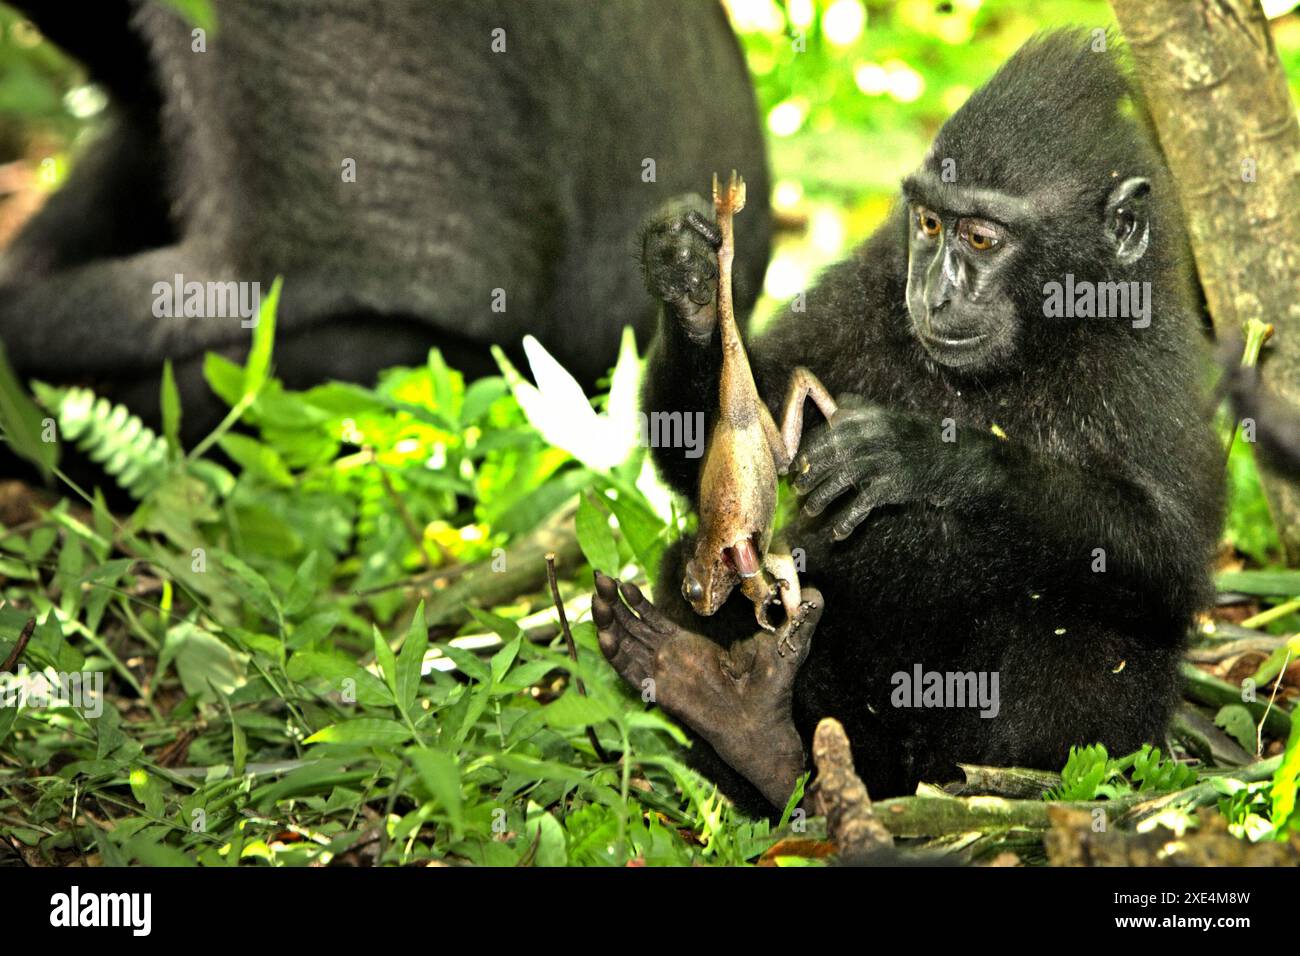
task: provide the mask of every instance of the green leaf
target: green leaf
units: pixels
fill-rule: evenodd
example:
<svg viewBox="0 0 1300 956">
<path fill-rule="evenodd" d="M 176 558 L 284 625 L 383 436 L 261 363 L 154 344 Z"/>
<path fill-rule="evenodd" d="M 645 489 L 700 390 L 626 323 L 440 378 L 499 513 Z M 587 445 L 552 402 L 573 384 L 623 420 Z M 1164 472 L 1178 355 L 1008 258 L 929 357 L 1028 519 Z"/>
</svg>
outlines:
<svg viewBox="0 0 1300 956">
<path fill-rule="evenodd" d="M 251 802 L 264 810 L 268 809 L 280 800 L 305 794 L 327 791 L 331 788 L 368 778 L 374 771 L 364 769 L 351 771 L 343 761 L 326 758 L 312 761 L 293 770 L 281 779 L 256 789 L 251 796 Z"/>
<path fill-rule="evenodd" d="M 454 829 L 459 831 L 463 824 L 460 770 L 455 759 L 450 755 L 437 749 L 409 748 L 406 753 L 407 757 L 422 783 L 447 814 Z"/>
<path fill-rule="evenodd" d="M 59 443 L 42 441 L 44 413 L 34 402 L 20 383 L 9 362 L 2 343 L 0 343 L 0 432 L 16 455 L 36 466 L 45 480 L 49 481 L 59 458 Z"/>
<path fill-rule="evenodd" d="M 183 620 L 168 628 L 159 658 L 159 674 L 173 661 L 177 675 L 186 693 L 209 700 L 221 694 L 229 694 L 244 681 L 245 660 L 221 640 L 192 621 Z"/>
<path fill-rule="evenodd" d="M 428 629 L 425 619 L 424 601 L 420 601 L 414 614 L 396 663 L 396 698 L 400 709 L 410 717 L 415 714 L 415 706 L 421 679 L 422 664 L 428 645 Z"/>
<path fill-rule="evenodd" d="M 169 868 L 192 867 L 196 865 L 193 859 L 180 850 L 161 843 L 141 833 L 127 841 L 124 850 L 142 865 L 150 867 Z"/>
<path fill-rule="evenodd" d="M 1300 594 L 1300 570 L 1247 570 L 1249 571 L 1223 572 L 1216 577 L 1216 589 L 1222 592 L 1234 592 L 1257 596 L 1281 596 L 1292 597 Z"/>
<path fill-rule="evenodd" d="M 221 566 L 231 573 L 233 586 L 250 606 L 268 621 L 279 621 L 279 605 L 269 584 L 258 572 L 241 560 L 228 552 L 218 552 L 217 557 Z"/>
<path fill-rule="evenodd" d="M 605 512 L 593 504 L 587 495 L 583 493 L 580 497 L 575 520 L 575 526 L 578 542 L 585 556 L 592 567 L 612 577 L 618 577 L 620 566 L 617 544 Z"/>
<path fill-rule="evenodd" d="M 136 768 L 129 774 L 129 783 L 133 796 L 146 810 L 149 814 L 155 817 L 162 817 L 164 813 L 165 801 L 158 780 L 142 768 Z"/>
<path fill-rule="evenodd" d="M 617 519 L 621 532 L 652 585 L 656 579 L 664 548 L 663 532 L 666 526 L 646 505 L 621 491 L 617 497 L 605 499 Z"/>
<path fill-rule="evenodd" d="M 427 361 L 434 404 L 434 410 L 438 412 L 450 422 L 459 421 L 460 409 L 457 405 L 457 394 L 451 380 L 451 374 L 440 351 L 435 348 L 429 351 Z"/>
<path fill-rule="evenodd" d="M 491 684 L 491 675 L 487 665 L 474 653 L 446 644 L 439 644 L 438 648 L 442 654 L 456 664 L 457 668 L 479 684 L 487 685 Z"/>
<path fill-rule="evenodd" d="M 588 772 L 558 762 L 530 757 L 519 753 L 497 753 L 489 755 L 493 765 L 531 780 L 551 780 L 567 784 L 573 784 L 581 782 L 587 778 Z"/>
<path fill-rule="evenodd" d="M 163 0 L 166 4 L 181 14 L 185 21 L 193 27 L 205 30 L 209 34 L 215 35 L 217 23 L 211 0 Z"/>
<path fill-rule="evenodd" d="M 580 695 L 572 689 L 543 709 L 547 724 L 556 729 L 591 726 L 613 718 L 611 712 L 603 703 L 593 698 Z"/>
<path fill-rule="evenodd" d="M 215 352 L 207 352 L 204 357 L 203 373 L 208 386 L 228 405 L 233 406 L 238 403 L 242 396 L 244 381 L 244 370 L 236 363 Z"/>
<path fill-rule="evenodd" d="M 1237 741 L 1247 752 L 1254 752 L 1257 745 L 1257 729 L 1253 716 L 1245 706 L 1238 704 L 1221 707 L 1214 719 L 1214 723 Z"/>
<path fill-rule="evenodd" d="M 1162 760 L 1160 749 L 1144 745 L 1134 757 L 1133 781 L 1140 784 L 1139 792 L 1168 792 L 1182 789 L 1195 781 L 1196 775 L 1194 768 L 1171 759 Z"/>
<path fill-rule="evenodd" d="M 690 741 L 686 734 L 674 723 L 661 712 L 655 710 L 633 711 L 624 717 L 628 729 L 644 729 L 668 734 L 680 746 L 689 746 Z"/>
<path fill-rule="evenodd" d="M 461 424 L 468 425 L 476 423 L 488 410 L 493 403 L 510 391 L 504 379 L 495 375 L 477 380 L 468 386 L 465 392 L 461 408 Z"/>
<path fill-rule="evenodd" d="M 376 626 L 372 624 L 373 645 L 376 662 L 380 668 L 386 684 L 392 693 L 395 701 L 399 701 L 402 699 L 398 688 L 396 660 L 394 653 L 384 637 Z"/>
<path fill-rule="evenodd" d="M 1284 827 L 1294 825 L 1297 802 L 1297 792 L 1300 787 L 1300 706 L 1292 712 L 1290 732 L 1282 761 L 1273 777 L 1271 819 L 1277 831 L 1282 832 Z"/>
<path fill-rule="evenodd" d="M 3 744 L 11 731 L 18 714 L 18 708 L 15 706 L 0 707 L 0 744 Z"/>
<path fill-rule="evenodd" d="M 235 777 L 243 776 L 246 764 L 248 750 L 246 733 L 235 719 L 228 696 L 223 696 L 222 701 L 226 714 L 231 726 L 232 738 L 232 770 Z"/>
<path fill-rule="evenodd" d="M 350 681 L 357 703 L 369 707 L 375 706 L 384 707 L 393 706 L 395 701 L 392 692 L 383 681 L 353 661 L 336 654 L 302 651 L 293 655 L 287 664 L 286 672 L 290 679 L 302 683 L 314 679 L 326 680 L 336 692 L 347 690 L 346 681 Z"/>
<path fill-rule="evenodd" d="M 283 280 L 278 276 L 273 282 L 270 292 L 261 300 L 257 322 L 253 330 L 252 343 L 244 369 L 243 384 L 243 392 L 245 396 L 255 395 L 261 390 L 269 377 L 278 306 Z"/>
<path fill-rule="evenodd" d="M 305 744 L 326 743 L 360 745 L 387 748 L 402 744 L 410 739 L 411 734 L 408 728 L 400 722 L 377 718 L 358 718 L 327 726 L 304 740 Z"/>
<path fill-rule="evenodd" d="M 507 643 L 514 640 L 522 634 L 521 630 L 515 622 L 500 615 L 471 606 L 466 604 L 465 610 L 479 623 L 502 638 L 503 642 Z"/>
<path fill-rule="evenodd" d="M 1108 754 L 1104 746 L 1099 744 L 1083 747 L 1072 746 L 1065 766 L 1062 771 L 1062 782 L 1059 788 L 1049 793 L 1050 799 L 1068 801 L 1086 801 L 1095 799 L 1098 793 L 1098 789 L 1107 775 Z"/>
<path fill-rule="evenodd" d="M 455 747 L 459 748 L 464 742 L 486 709 L 489 702 L 490 696 L 488 688 L 480 683 L 466 690 L 465 712 L 453 738 Z"/>
<path fill-rule="evenodd" d="M 285 599 L 283 609 L 285 614 L 294 617 L 300 614 L 310 606 L 319 589 L 316 570 L 318 561 L 318 552 L 313 550 L 307 556 L 296 570 L 294 580 Z"/>
<path fill-rule="evenodd" d="M 1256 685 L 1261 687 L 1270 683 L 1279 675 L 1290 660 L 1300 657 L 1300 635 L 1293 635 L 1286 643 L 1274 649 L 1251 676 Z"/>
<path fill-rule="evenodd" d="M 568 864 L 567 843 L 563 827 L 554 816 L 536 803 L 530 800 L 527 805 L 524 829 L 524 846 L 531 847 L 535 841 L 537 848 L 532 858 L 532 865 L 546 867 L 560 867 Z M 526 854 L 530 851 L 526 849 L 522 852 Z"/>
<path fill-rule="evenodd" d="M 491 677 L 493 686 L 499 685 L 508 673 L 518 654 L 524 636 L 521 634 L 504 645 L 492 658 L 490 664 Z"/>
<path fill-rule="evenodd" d="M 182 411 L 180 398 L 171 361 L 167 358 L 164 362 L 160 390 L 160 403 L 164 438 L 174 454 L 180 456 L 181 450 L 179 437 Z"/>
<path fill-rule="evenodd" d="M 503 534 L 514 536 L 530 531 L 582 490 L 592 485 L 593 477 L 590 471 L 581 468 L 564 470 L 512 504 L 508 509 L 497 517 L 495 530 Z"/>
<path fill-rule="evenodd" d="M 229 432 L 220 437 L 218 444 L 246 473 L 262 479 L 270 484 L 284 488 L 292 488 L 295 483 L 291 473 L 281 456 L 274 448 L 246 435 Z"/>
</svg>

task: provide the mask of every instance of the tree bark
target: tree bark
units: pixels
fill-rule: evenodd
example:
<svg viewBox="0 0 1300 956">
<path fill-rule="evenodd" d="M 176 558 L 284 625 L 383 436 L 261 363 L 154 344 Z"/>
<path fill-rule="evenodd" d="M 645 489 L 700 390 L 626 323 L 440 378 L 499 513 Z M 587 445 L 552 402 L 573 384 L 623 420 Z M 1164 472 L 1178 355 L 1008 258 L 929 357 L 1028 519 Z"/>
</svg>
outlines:
<svg viewBox="0 0 1300 956">
<path fill-rule="evenodd" d="M 1300 405 L 1300 233 L 1293 218 L 1300 205 L 1300 127 L 1266 19 L 1257 0 L 1112 0 L 1112 5 L 1128 43 L 1164 151 L 1178 187 L 1204 292 L 1218 331 L 1232 333 L 1253 318 L 1276 326 L 1275 346 L 1266 374 L 1274 389 L 1294 406 Z M 1265 476 L 1265 489 L 1290 562 L 1300 561 L 1300 491 L 1278 478 Z"/>
</svg>

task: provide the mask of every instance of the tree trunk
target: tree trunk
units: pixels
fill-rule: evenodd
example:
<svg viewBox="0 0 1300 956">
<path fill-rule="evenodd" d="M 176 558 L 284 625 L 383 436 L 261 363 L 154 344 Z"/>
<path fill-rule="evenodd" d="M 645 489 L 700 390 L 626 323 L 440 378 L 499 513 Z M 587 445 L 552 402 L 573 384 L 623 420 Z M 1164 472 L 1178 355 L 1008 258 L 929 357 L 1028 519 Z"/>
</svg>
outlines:
<svg viewBox="0 0 1300 956">
<path fill-rule="evenodd" d="M 1257 0 L 1111 0 L 1131 50 L 1162 146 L 1177 183 L 1199 273 L 1217 330 L 1236 333 L 1252 317 L 1276 326 L 1275 347 L 1265 375 L 1275 390 L 1292 404 L 1300 407 L 1300 231 L 1294 218 L 1300 207 L 1300 127 L 1267 22 Z M 1265 477 L 1265 488 L 1290 562 L 1300 562 L 1300 491 L 1282 480 Z"/>
</svg>

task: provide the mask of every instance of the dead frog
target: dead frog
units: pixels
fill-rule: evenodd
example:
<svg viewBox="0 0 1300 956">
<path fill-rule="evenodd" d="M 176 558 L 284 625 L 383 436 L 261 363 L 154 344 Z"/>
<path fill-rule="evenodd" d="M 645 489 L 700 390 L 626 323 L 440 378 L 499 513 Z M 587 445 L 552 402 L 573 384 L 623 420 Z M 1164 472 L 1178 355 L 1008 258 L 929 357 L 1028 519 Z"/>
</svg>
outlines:
<svg viewBox="0 0 1300 956">
<path fill-rule="evenodd" d="M 754 606 L 759 626 L 776 633 L 778 654 L 794 649 L 791 636 L 801 625 L 809 607 L 803 602 L 795 564 L 788 551 L 772 548 L 772 528 L 777 502 L 777 478 L 787 473 L 801 440 L 804 400 L 810 397 L 829 421 L 838 406 L 812 372 L 801 367 L 794 371 L 783 403 L 780 428 L 760 398 L 735 318 L 731 279 L 734 256 L 733 216 L 745 206 L 744 181 L 733 172 L 725 195 L 714 176 L 713 197 L 721 242 L 718 251 L 718 321 L 722 352 L 718 417 L 711 435 L 701 473 L 698 501 L 699 527 L 694 554 L 685 567 L 681 593 L 699 615 L 711 616 L 720 608 L 737 584 Z M 778 624 L 771 613 L 777 604 L 784 612 Z"/>
</svg>

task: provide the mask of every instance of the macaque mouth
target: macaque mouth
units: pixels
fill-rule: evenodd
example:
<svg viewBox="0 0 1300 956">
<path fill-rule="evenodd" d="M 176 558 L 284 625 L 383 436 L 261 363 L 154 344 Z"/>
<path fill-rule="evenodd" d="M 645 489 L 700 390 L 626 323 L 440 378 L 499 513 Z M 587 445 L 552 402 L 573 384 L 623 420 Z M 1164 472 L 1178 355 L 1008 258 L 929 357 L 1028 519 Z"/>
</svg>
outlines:
<svg viewBox="0 0 1300 956">
<path fill-rule="evenodd" d="M 761 570 L 761 560 L 752 538 L 739 539 L 735 545 L 723 549 L 723 557 L 729 567 L 737 571 L 743 580 L 754 577 Z"/>
<path fill-rule="evenodd" d="M 918 333 L 926 345 L 946 349 L 963 349 L 976 347 L 987 337 L 982 334 L 966 337 L 959 337 L 947 338 L 923 331 Z"/>
</svg>

